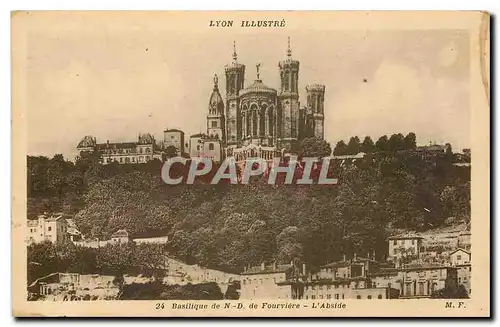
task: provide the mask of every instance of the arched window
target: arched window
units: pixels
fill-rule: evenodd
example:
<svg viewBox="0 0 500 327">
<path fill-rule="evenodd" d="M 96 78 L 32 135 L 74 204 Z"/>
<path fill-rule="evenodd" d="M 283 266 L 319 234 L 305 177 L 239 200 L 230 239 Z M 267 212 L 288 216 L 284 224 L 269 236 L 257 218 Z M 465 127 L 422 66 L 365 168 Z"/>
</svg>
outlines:
<svg viewBox="0 0 500 327">
<path fill-rule="evenodd" d="M 258 124 L 257 117 L 257 112 L 255 111 L 253 111 L 251 112 L 252 116 L 252 130 L 251 134 L 253 135 L 257 135 L 257 122 Z"/>
<path fill-rule="evenodd" d="M 356 295 L 358 296 L 355 298 L 360 299 L 361 299 L 361 296 L 360 295 Z"/>
<path fill-rule="evenodd" d="M 378 296 L 378 299 L 382 299 L 382 295 L 380 293 Z"/>
<path fill-rule="evenodd" d="M 370 295 L 367 296 L 368 299 L 372 299 L 372 296 Z"/>
<path fill-rule="evenodd" d="M 274 130 L 274 111 L 272 105 L 268 110 L 268 132 L 270 136 L 273 136 Z"/>
<path fill-rule="evenodd" d="M 214 144 L 213 143 L 209 143 L 209 150 L 214 150 Z"/>
</svg>

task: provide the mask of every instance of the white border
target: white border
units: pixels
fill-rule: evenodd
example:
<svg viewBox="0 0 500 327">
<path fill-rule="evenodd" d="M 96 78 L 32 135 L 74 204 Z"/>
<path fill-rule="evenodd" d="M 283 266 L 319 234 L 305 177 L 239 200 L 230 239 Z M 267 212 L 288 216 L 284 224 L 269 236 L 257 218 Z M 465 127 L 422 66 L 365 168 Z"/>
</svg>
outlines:
<svg viewBox="0 0 500 327">
<path fill-rule="evenodd" d="M 388 0 L 354 0 L 329 2 L 322 0 L 289 0 L 278 3 L 267 0 L 233 1 L 226 0 L 192 1 L 187 0 L 179 1 L 170 1 L 146 0 L 136 1 L 124 0 L 113 2 L 105 2 L 101 0 L 75 0 L 71 1 L 63 0 L 51 1 L 19 0 L 10 2 L 0 2 L 1 12 L 1 27 L 0 36 L 4 51 L 0 52 L 2 73 L 1 78 L 2 85 L 1 89 L 3 108 L 0 112 L 0 139 L 7 157 L 0 160 L 1 176 L 0 190 L 1 194 L 0 207 L 3 213 L 4 226 L 1 230 L 3 243 L 2 250 L 4 261 L 10 263 L 10 224 L 11 186 L 10 182 L 11 142 L 10 114 L 11 110 L 10 89 L 10 11 L 15 10 L 154 10 L 306 10 L 484 10 L 494 14 L 500 12 L 500 0 L 477 0 L 471 1 L 459 0 L 438 2 L 434 0 L 404 1 Z M 2 313 L 1 326 L 13 325 L 16 323 L 11 316 L 10 292 L 3 291 L 1 303 Z M 250 323 L 261 326 L 281 324 L 304 324 L 304 321 L 248 321 Z M 4 266 L 0 272 L 5 290 L 10 289 L 11 279 L 10 269 Z M 129 324 L 138 324 L 136 320 L 129 322 L 121 321 L 92 321 L 96 326 L 103 326 Z M 429 326 L 445 322 L 424 320 L 417 323 Z M 219 321 L 195 321 L 204 325 L 216 325 Z M 158 321 L 158 323 L 173 325 L 180 324 L 180 321 Z M 59 321 L 59 326 L 70 326 L 74 321 Z M 370 321 L 370 324 L 385 324 L 389 321 Z M 35 325 L 52 322 L 53 321 L 42 321 L 30 322 Z M 492 33 L 494 43 L 498 43 L 498 37 L 497 33 Z M 500 203 L 500 195 L 497 193 L 493 202 Z M 497 141 L 494 149 L 498 153 L 500 145 Z M 498 84 L 491 91 L 498 91 Z M 498 232 L 498 222 L 494 232 Z M 447 321 L 453 325 L 456 321 Z M 498 258 L 498 250 L 496 254 L 494 259 Z M 492 60 L 499 59 L 496 55 Z M 231 320 L 226 323 L 236 323 Z M 496 130 L 492 135 L 497 136 Z M 193 320 L 185 323 L 192 324 Z M 388 323 L 402 323 L 396 321 Z M 327 323 L 335 323 L 334 320 Z M 351 322 L 357 324 L 363 322 Z M 498 113 L 495 121 L 497 123 Z"/>
</svg>

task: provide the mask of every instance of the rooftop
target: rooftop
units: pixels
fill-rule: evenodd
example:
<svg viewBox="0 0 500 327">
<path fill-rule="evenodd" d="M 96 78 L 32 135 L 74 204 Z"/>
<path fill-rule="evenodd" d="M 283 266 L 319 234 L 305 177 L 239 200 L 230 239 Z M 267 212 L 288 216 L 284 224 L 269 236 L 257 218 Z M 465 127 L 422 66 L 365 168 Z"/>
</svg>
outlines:
<svg viewBox="0 0 500 327">
<path fill-rule="evenodd" d="M 262 267 L 263 266 L 257 266 L 251 267 L 247 270 L 240 274 L 242 275 L 263 274 L 267 274 L 280 273 L 287 272 L 291 267 L 292 269 L 292 265 L 288 264 L 283 264 L 279 265 L 270 265 Z"/>
</svg>

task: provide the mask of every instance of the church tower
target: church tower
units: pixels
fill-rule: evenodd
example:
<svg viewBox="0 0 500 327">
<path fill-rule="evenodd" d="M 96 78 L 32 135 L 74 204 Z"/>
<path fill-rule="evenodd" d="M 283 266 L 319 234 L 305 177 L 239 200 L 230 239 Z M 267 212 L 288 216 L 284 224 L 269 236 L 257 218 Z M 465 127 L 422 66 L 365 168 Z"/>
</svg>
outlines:
<svg viewBox="0 0 500 327">
<path fill-rule="evenodd" d="M 310 117 L 309 115 L 311 129 L 309 132 L 310 135 L 320 139 L 324 139 L 324 104 L 325 86 L 318 84 L 312 84 L 306 86 L 307 96 L 307 106 L 310 110 Z"/>
<path fill-rule="evenodd" d="M 279 101 L 277 135 L 278 141 L 280 139 L 279 146 L 287 151 L 293 151 L 296 144 L 297 144 L 299 131 L 299 100 L 298 87 L 299 65 L 299 61 L 292 59 L 292 54 L 289 37 L 288 39 L 287 59 L 280 62 L 279 66 L 281 86 L 280 88 Z"/>
<path fill-rule="evenodd" d="M 225 125 L 224 104 L 223 100 L 219 92 L 218 85 L 218 78 L 216 74 L 214 77 L 214 84 L 213 91 L 210 98 L 209 103 L 209 112 L 207 116 L 207 132 L 209 137 L 225 141 Z"/>
<path fill-rule="evenodd" d="M 235 42 L 233 42 L 233 62 L 225 67 L 226 87 L 226 136 L 225 140 L 228 148 L 234 148 L 241 145 L 242 137 L 242 120 L 241 118 L 239 92 L 244 88 L 245 65 L 238 63 Z"/>
</svg>

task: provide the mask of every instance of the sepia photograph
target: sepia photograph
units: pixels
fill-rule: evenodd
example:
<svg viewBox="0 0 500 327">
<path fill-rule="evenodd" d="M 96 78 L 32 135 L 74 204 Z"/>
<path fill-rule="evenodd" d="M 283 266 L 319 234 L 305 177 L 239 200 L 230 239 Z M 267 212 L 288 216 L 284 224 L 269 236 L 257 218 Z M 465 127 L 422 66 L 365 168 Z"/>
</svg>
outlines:
<svg viewBox="0 0 500 327">
<path fill-rule="evenodd" d="M 489 14 L 478 12 L 358 12 L 18 12 L 12 15 L 13 105 L 13 209 L 12 213 L 13 311 L 14 316 L 402 316 L 488 316 L 489 312 Z"/>
</svg>

